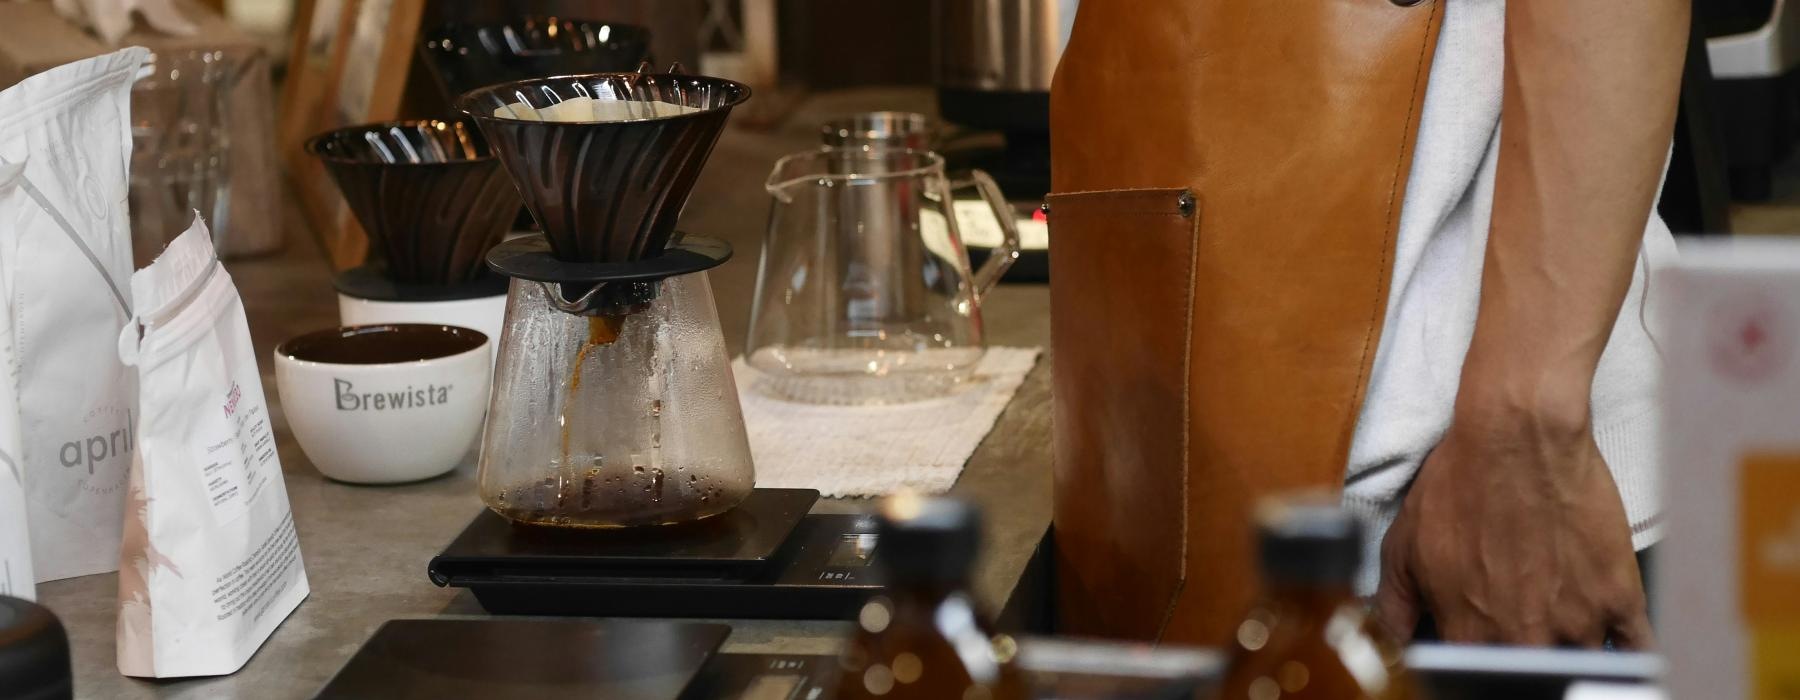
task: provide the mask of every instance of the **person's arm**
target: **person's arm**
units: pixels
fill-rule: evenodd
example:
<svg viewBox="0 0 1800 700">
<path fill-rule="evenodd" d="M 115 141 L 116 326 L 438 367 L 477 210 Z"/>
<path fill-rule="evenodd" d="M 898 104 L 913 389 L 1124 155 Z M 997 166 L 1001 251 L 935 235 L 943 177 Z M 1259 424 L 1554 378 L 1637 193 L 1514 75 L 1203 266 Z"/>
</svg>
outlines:
<svg viewBox="0 0 1800 700">
<path fill-rule="evenodd" d="M 1650 642 L 1644 599 L 1621 498 L 1591 435 L 1590 397 L 1595 371 L 1630 283 L 1672 135 L 1687 37 L 1688 0 L 1516 0 L 1507 4 L 1505 88 L 1496 191 L 1478 315 L 1449 431 L 1424 463 L 1384 544 L 1377 613 L 1394 632 L 1409 636 L 1421 613 L 1430 612 L 1447 641 L 1599 645 L 1609 636 L 1631 647 Z"/>
</svg>

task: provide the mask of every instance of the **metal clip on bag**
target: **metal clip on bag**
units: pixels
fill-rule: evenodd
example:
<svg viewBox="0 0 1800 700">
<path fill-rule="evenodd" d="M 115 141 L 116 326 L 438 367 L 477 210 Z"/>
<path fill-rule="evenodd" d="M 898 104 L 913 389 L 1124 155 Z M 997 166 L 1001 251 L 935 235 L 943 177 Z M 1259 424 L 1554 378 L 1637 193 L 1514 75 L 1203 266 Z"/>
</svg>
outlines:
<svg viewBox="0 0 1800 700">
<path fill-rule="evenodd" d="M 1169 0 L 1133 3 L 1093 0 L 1082 5 L 1052 89 L 1052 324 L 1056 482 L 1055 522 L 1061 618 L 1068 633 L 1212 644 L 1224 642 L 1255 589 L 1249 507 L 1263 494 L 1301 488 L 1341 488 L 1350 442 L 1383 322 L 1396 228 L 1444 1 L 1434 0 Z"/>
<path fill-rule="evenodd" d="M 197 219 L 154 263 L 132 276 L 131 284 L 141 312 L 117 339 L 121 360 L 137 368 L 140 393 L 137 454 L 132 467 L 120 566 L 117 653 L 120 672 L 133 677 L 172 677 L 227 674 L 238 670 L 309 592 L 260 377 L 241 299 L 216 256 L 205 224 Z"/>
</svg>

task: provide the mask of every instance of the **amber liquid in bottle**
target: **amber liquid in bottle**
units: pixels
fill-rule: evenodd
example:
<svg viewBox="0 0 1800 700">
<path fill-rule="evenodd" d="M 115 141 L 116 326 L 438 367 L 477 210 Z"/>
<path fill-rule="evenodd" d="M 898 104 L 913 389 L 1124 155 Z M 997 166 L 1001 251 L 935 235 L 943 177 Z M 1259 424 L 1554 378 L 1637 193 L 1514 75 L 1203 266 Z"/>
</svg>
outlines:
<svg viewBox="0 0 1800 700">
<path fill-rule="evenodd" d="M 859 615 L 857 631 L 840 660 L 841 675 L 834 698 L 843 700 L 1025 700 L 1028 696 L 1023 678 L 1014 662 L 1018 647 L 1011 637 L 995 634 L 990 624 L 977 612 L 967 586 L 979 534 L 972 508 L 955 501 L 898 496 L 884 503 L 875 557 L 889 580 L 889 589 L 866 604 Z"/>
<path fill-rule="evenodd" d="M 1328 590 L 1292 587 L 1276 587 L 1253 608 L 1239 627 L 1231 647 L 1234 658 L 1222 682 L 1220 698 L 1256 700 L 1405 700 L 1418 697 L 1400 662 L 1400 650 L 1370 618 L 1363 603 L 1350 594 L 1350 589 Z"/>
<path fill-rule="evenodd" d="M 1288 504 L 1262 508 L 1259 514 L 1260 544 L 1266 590 L 1245 616 L 1228 647 L 1231 657 L 1217 697 L 1223 700 L 1409 700 L 1420 696 L 1401 663 L 1402 647 L 1392 642 L 1351 589 L 1361 553 L 1360 528 L 1350 516 L 1334 506 Z"/>
</svg>

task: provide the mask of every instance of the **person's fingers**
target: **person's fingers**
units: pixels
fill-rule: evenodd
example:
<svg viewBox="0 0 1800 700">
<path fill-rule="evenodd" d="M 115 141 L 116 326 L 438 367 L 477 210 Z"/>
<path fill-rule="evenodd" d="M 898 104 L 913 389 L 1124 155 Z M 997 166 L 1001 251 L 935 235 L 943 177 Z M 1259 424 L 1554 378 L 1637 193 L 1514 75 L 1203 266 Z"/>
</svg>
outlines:
<svg viewBox="0 0 1800 700">
<path fill-rule="evenodd" d="M 1522 632 L 1510 635 L 1491 622 L 1470 615 L 1463 611 L 1433 609 L 1433 614 L 1437 622 L 1442 641 L 1447 643 L 1488 645 L 1497 644 L 1522 644 L 1517 638 L 1524 638 Z"/>
<path fill-rule="evenodd" d="M 1375 610 L 1377 618 L 1396 642 L 1406 643 L 1411 641 L 1419 618 L 1419 600 L 1410 585 L 1395 582 L 1385 573 L 1375 596 Z"/>
<path fill-rule="evenodd" d="M 1532 625 L 1516 630 L 1511 634 L 1499 639 L 1503 643 L 1522 646 L 1545 647 L 1556 645 L 1556 636 L 1547 625 Z"/>
<path fill-rule="evenodd" d="M 1641 605 L 1631 613 L 1624 615 L 1612 625 L 1611 636 L 1614 646 L 1623 650 L 1648 650 L 1655 645 L 1654 634 L 1647 613 Z"/>
<path fill-rule="evenodd" d="M 1619 589 L 1623 593 L 1618 596 L 1613 615 L 1609 616 L 1608 632 L 1614 646 L 1621 649 L 1638 650 L 1648 649 L 1654 645 L 1654 633 L 1649 621 L 1647 597 L 1642 584 L 1642 575 L 1635 557 L 1626 557 L 1619 578 Z"/>
<path fill-rule="evenodd" d="M 1559 629 L 1557 643 L 1589 649 L 1602 649 L 1605 645 L 1612 627 L 1605 620 L 1597 616 L 1584 616 L 1581 623 L 1565 624 Z"/>
<path fill-rule="evenodd" d="M 1614 618 L 1607 603 L 1590 605 L 1555 605 L 1545 620 L 1555 635 L 1550 644 L 1587 649 L 1603 649 L 1608 639 Z"/>
<path fill-rule="evenodd" d="M 1421 601 L 1406 561 L 1402 527 L 1397 523 L 1389 531 L 1382 545 L 1382 562 L 1380 579 L 1374 601 L 1376 618 L 1396 641 L 1402 643 L 1410 642 L 1414 635 L 1420 614 Z"/>
</svg>

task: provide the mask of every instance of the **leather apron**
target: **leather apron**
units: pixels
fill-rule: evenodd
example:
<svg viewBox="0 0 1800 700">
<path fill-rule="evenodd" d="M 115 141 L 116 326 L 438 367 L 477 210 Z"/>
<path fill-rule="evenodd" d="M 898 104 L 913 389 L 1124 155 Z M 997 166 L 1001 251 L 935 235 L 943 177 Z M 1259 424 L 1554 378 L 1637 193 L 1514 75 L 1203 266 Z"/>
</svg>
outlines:
<svg viewBox="0 0 1800 700">
<path fill-rule="evenodd" d="M 1383 323 L 1399 214 L 1445 0 L 1085 0 L 1060 63 L 1051 95 L 1053 193 L 1050 198 L 1056 502 L 1055 528 L 1060 630 L 1066 633 L 1210 644 L 1225 642 L 1257 588 L 1251 513 L 1261 495 L 1307 489 L 1341 491 L 1351 441 Z"/>
</svg>

